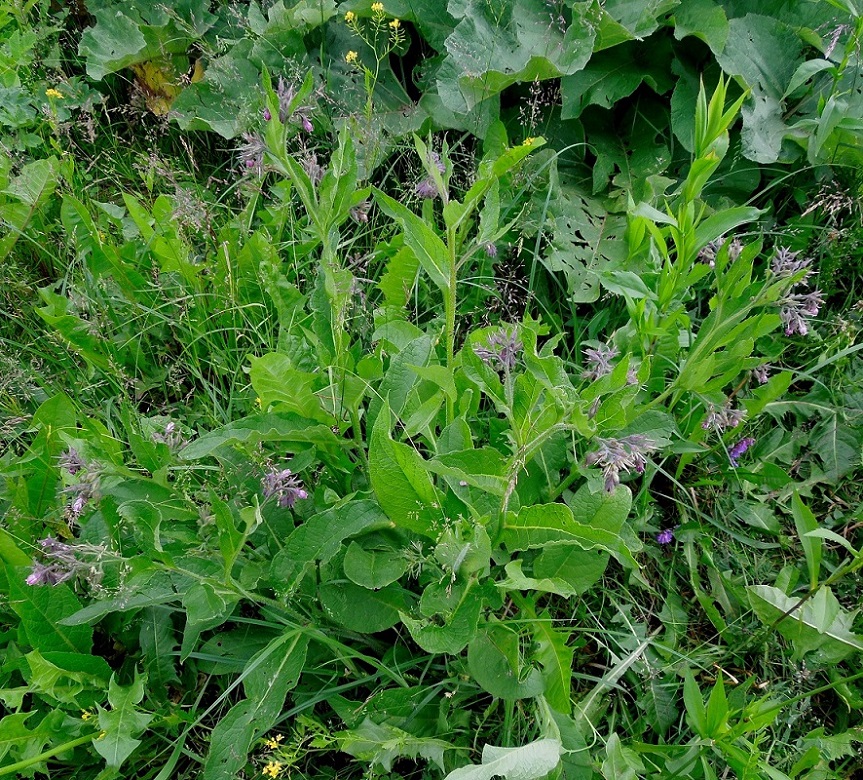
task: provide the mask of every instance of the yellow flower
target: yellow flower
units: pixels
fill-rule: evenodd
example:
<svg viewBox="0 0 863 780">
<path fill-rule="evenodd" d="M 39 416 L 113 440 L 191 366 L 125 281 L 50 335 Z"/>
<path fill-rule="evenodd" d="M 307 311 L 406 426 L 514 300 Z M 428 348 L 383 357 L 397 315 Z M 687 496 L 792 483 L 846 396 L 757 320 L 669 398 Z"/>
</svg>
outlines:
<svg viewBox="0 0 863 780">
<path fill-rule="evenodd" d="M 348 11 L 345 15 L 345 21 L 347 24 L 351 24 L 355 22 L 356 16 L 353 11 Z"/>
<path fill-rule="evenodd" d="M 93 717 L 93 714 L 87 710 L 83 710 L 81 713 L 81 719 L 85 721 L 86 721 Z"/>
<path fill-rule="evenodd" d="M 61 92 L 53 88 L 48 88 L 45 93 L 46 97 L 57 99 L 61 99 L 65 96 Z"/>
<path fill-rule="evenodd" d="M 524 139 L 523 144 L 525 146 L 527 146 L 532 145 L 536 138 L 532 137 L 528 137 Z"/>
<path fill-rule="evenodd" d="M 353 64 L 357 62 L 358 56 L 356 51 L 351 50 L 347 53 L 345 57 L 345 61 L 349 64 Z"/>
<path fill-rule="evenodd" d="M 280 743 L 285 737 L 281 734 L 276 734 L 273 738 L 269 738 L 264 741 L 265 746 L 270 749 L 274 750 L 278 748 Z"/>
<path fill-rule="evenodd" d="M 398 19 L 393 19 L 393 20 L 389 22 L 389 26 L 395 30 L 397 30 L 400 26 L 400 20 Z"/>
<path fill-rule="evenodd" d="M 99 740 L 104 739 L 107 733 L 107 732 L 103 730 L 103 731 L 100 732 L 97 738 Z"/>
<path fill-rule="evenodd" d="M 262 773 L 266 776 L 273 778 L 278 777 L 281 772 L 282 768 L 282 763 L 275 761 L 271 761 L 263 767 Z"/>
<path fill-rule="evenodd" d="M 384 6 L 382 2 L 374 2 L 371 7 L 372 12 L 376 14 L 384 14 Z"/>
</svg>

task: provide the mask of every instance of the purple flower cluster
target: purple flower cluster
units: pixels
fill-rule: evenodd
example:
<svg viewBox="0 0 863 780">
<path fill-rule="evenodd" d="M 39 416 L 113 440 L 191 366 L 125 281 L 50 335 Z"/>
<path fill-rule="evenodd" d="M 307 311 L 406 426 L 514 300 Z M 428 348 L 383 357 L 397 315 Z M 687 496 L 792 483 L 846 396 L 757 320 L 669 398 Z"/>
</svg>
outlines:
<svg viewBox="0 0 863 780">
<path fill-rule="evenodd" d="M 798 257 L 801 252 L 793 252 L 780 246 L 771 261 L 771 270 L 778 279 L 789 279 L 799 275 L 803 272 L 802 276 L 791 284 L 789 292 L 779 300 L 780 316 L 785 329 L 785 334 L 789 336 L 796 334 L 804 336 L 809 332 L 808 320 L 817 316 L 824 301 L 822 293 L 818 289 L 801 292 L 793 292 L 798 286 L 806 284 L 814 272 L 810 269 L 811 259 Z"/>
<path fill-rule="evenodd" d="M 487 364 L 496 363 L 507 372 L 514 370 L 518 356 L 524 347 L 518 338 L 516 330 L 503 329 L 490 335 L 487 339 L 485 345 L 476 346 L 472 349 L 476 355 Z"/>
<path fill-rule="evenodd" d="M 155 432 L 151 434 L 151 439 L 155 442 L 165 444 L 173 449 L 184 445 L 187 441 L 183 436 L 181 431 L 175 422 L 172 421 L 166 424 L 163 432 Z"/>
<path fill-rule="evenodd" d="M 712 404 L 709 406 L 707 415 L 702 424 L 703 430 L 712 430 L 718 433 L 722 433 L 727 429 L 733 429 L 740 425 L 745 415 L 745 411 L 741 409 L 732 409 L 728 402 L 723 407 L 717 408 Z"/>
<path fill-rule="evenodd" d="M 437 185 L 433 176 L 428 176 L 417 183 L 415 187 L 415 191 L 418 196 L 424 199 L 433 199 L 439 194 Z M 446 168 L 438 153 L 434 151 L 428 153 L 429 159 L 429 163 L 435 167 L 441 175 L 445 172 Z"/>
<path fill-rule="evenodd" d="M 70 475 L 74 476 L 79 472 L 86 468 L 86 464 L 75 448 L 70 447 L 59 456 L 58 461 L 59 467 L 67 471 Z"/>
<path fill-rule="evenodd" d="M 612 360 L 620 354 L 618 349 L 615 346 L 606 344 L 601 344 L 596 348 L 586 348 L 583 352 L 587 368 L 583 371 L 582 375 L 585 379 L 594 380 L 598 379 L 611 373 L 613 369 Z"/>
<path fill-rule="evenodd" d="M 703 263 L 708 265 L 714 269 L 716 257 L 728 239 L 719 238 L 709 242 L 698 254 L 698 260 Z M 733 263 L 743 250 L 743 246 L 739 239 L 735 238 L 728 243 L 728 259 L 729 263 Z"/>
<path fill-rule="evenodd" d="M 239 148 L 238 152 L 242 166 L 248 171 L 257 173 L 259 175 L 263 173 L 264 165 L 264 155 L 267 149 L 266 144 L 262 136 L 257 133 L 246 133 L 241 134 L 244 142 Z"/>
<path fill-rule="evenodd" d="M 87 504 L 96 494 L 98 482 L 98 475 L 95 471 L 91 470 L 75 448 L 70 447 L 58 457 L 58 465 L 67 471 L 70 475 L 79 477 L 79 482 L 63 489 L 63 492 L 70 495 L 71 499 L 66 507 L 67 519 L 72 522 L 77 522 L 84 510 Z"/>
<path fill-rule="evenodd" d="M 758 366 L 752 370 L 752 375 L 761 385 L 766 384 L 769 380 L 769 373 L 771 368 L 770 364 L 763 364 Z"/>
<path fill-rule="evenodd" d="M 729 460 L 733 468 L 735 468 L 739 465 L 738 460 L 745 452 L 757 442 L 753 437 L 746 437 L 741 439 L 731 447 L 728 453 Z"/>
<path fill-rule="evenodd" d="M 661 545 L 667 545 L 671 543 L 674 539 L 674 530 L 669 528 L 661 531 L 656 535 L 656 542 Z"/>
<path fill-rule="evenodd" d="M 265 474 L 262 480 L 262 488 L 265 498 L 277 497 L 277 502 L 280 507 L 293 508 L 297 500 L 308 498 L 308 493 L 304 488 L 299 477 L 289 469 L 279 470 L 272 466 Z"/>
<path fill-rule="evenodd" d="M 598 466 L 602 468 L 605 479 L 605 490 L 609 493 L 613 491 L 620 482 L 620 472 L 634 471 L 640 474 L 644 472 L 647 461 L 645 455 L 657 450 L 656 444 L 642 434 L 634 434 L 618 439 L 597 439 L 598 449 L 588 454 L 585 461 L 587 466 Z"/>
<path fill-rule="evenodd" d="M 67 581 L 79 574 L 85 574 L 94 584 L 100 577 L 100 571 L 89 562 L 82 559 L 81 554 L 85 552 L 98 555 L 104 554 L 104 548 L 87 545 L 74 545 L 65 543 L 53 538 L 49 537 L 38 542 L 47 561 L 34 561 L 31 572 L 25 581 L 27 585 L 33 586 L 40 585 L 49 585 L 54 586 Z"/>
<path fill-rule="evenodd" d="M 314 128 L 309 118 L 310 106 L 295 106 L 292 111 L 291 105 L 296 95 L 296 91 L 293 85 L 288 83 L 283 77 L 279 77 L 276 93 L 279 106 L 279 121 L 284 124 L 291 118 L 298 123 L 306 133 L 312 133 Z M 271 112 L 265 108 L 263 113 L 265 121 L 270 121 L 272 117 Z"/>
</svg>

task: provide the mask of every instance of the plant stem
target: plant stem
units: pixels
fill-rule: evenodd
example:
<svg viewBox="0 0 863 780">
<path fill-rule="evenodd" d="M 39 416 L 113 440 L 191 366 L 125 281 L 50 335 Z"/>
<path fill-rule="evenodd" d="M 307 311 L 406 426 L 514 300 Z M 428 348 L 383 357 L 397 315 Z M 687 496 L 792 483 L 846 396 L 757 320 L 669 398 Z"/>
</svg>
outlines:
<svg viewBox="0 0 863 780">
<path fill-rule="evenodd" d="M 0 768 L 0 776 L 3 776 L 17 773 L 22 770 L 46 760 L 54 756 L 90 742 L 98 735 L 98 731 L 93 733 L 76 739 L 55 747 L 40 754 Z"/>
</svg>

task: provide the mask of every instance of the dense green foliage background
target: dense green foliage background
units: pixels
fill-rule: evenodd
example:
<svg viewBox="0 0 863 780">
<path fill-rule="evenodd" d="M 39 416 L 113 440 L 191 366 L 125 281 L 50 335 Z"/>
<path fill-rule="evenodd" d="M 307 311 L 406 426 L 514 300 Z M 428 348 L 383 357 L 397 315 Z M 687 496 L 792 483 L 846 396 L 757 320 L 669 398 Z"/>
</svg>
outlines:
<svg viewBox="0 0 863 780">
<path fill-rule="evenodd" d="M 858 0 L 443 0 L 208 2 L 0 0 L 0 705 L 0 776 L 99 778 L 333 777 L 552 780 L 711 778 L 854 778 L 861 770 L 861 548 L 863 185 L 863 7 Z"/>
</svg>

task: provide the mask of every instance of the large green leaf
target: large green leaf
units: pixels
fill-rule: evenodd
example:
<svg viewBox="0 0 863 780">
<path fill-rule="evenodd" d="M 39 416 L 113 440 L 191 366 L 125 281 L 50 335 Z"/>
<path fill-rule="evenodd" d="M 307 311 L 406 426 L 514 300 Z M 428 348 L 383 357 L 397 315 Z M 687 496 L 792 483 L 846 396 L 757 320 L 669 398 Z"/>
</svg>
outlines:
<svg viewBox="0 0 863 780">
<path fill-rule="evenodd" d="M 319 597 L 325 614 L 337 623 L 353 631 L 361 633 L 374 633 L 386 630 L 399 622 L 400 612 L 409 608 L 408 593 L 394 583 L 374 591 L 345 580 L 333 580 L 322 584 L 319 588 Z"/>
<path fill-rule="evenodd" d="M 326 563 L 339 551 L 345 539 L 367 532 L 392 527 L 392 523 L 376 502 L 369 500 L 353 500 L 312 516 L 290 534 L 285 545 L 274 557 L 271 568 L 271 576 L 279 589 L 292 590 L 316 562 Z"/>
<path fill-rule="evenodd" d="M 82 606 L 67 584 L 52 586 L 30 586 L 25 584 L 26 570 L 5 567 L 8 584 L 8 604 L 20 619 L 19 630 L 21 641 L 42 652 L 57 651 L 76 653 L 89 653 L 92 646 L 93 629 L 85 625 L 61 625 L 62 620 L 78 612 Z"/>
<path fill-rule="evenodd" d="M 420 757 L 432 762 L 444 771 L 443 759 L 445 750 L 455 748 L 450 743 L 429 737 L 418 737 L 389 724 L 378 724 L 366 717 L 357 727 L 348 731 L 339 732 L 334 735 L 338 742 L 341 750 L 363 761 L 370 762 L 371 766 L 380 765 L 387 772 L 391 771 L 393 762 L 400 758 L 416 759 Z"/>
<path fill-rule="evenodd" d="M 520 747 L 510 748 L 499 747 L 486 744 L 483 748 L 481 764 L 462 767 L 451 772 L 446 776 L 445 780 L 490 780 L 494 777 L 502 777 L 508 780 L 537 780 L 553 771 L 557 766 L 563 751 L 560 741 L 556 739 L 544 738 Z"/>
<path fill-rule="evenodd" d="M 386 404 L 374 424 L 368 451 L 370 480 L 376 496 L 382 508 L 396 526 L 433 538 L 435 535 L 425 510 L 437 502 L 437 494 L 425 463 L 421 456 L 410 446 L 393 440 L 390 435 L 391 415 Z"/>
<path fill-rule="evenodd" d="M 788 596 L 779 589 L 771 586 L 757 585 L 747 588 L 750 602 L 755 612 L 764 624 L 772 626 L 777 620 L 776 630 L 791 642 L 794 648 L 794 657 L 799 660 L 806 656 L 817 663 L 826 664 L 835 664 L 854 653 L 863 651 L 863 637 L 852 632 L 854 614 L 844 611 L 830 589 L 823 585 L 813 597 L 798 606 L 800 599 Z"/>
<path fill-rule="evenodd" d="M 521 641 L 518 632 L 500 623 L 490 623 L 468 644 L 468 669 L 475 680 L 486 691 L 496 697 L 506 700 L 532 698 L 542 693 L 545 687 L 542 676 L 538 670 L 525 665 L 520 650 Z"/>
<path fill-rule="evenodd" d="M 255 740 L 270 730 L 282 712 L 288 692 L 295 687 L 304 668 L 308 643 L 308 636 L 292 629 L 271 642 L 267 647 L 252 658 L 245 671 L 244 687 L 247 698 L 234 705 L 213 729 L 210 739 L 210 750 L 206 758 L 202 775 L 204 780 L 234 780 L 246 765 L 248 755 Z"/>
</svg>

